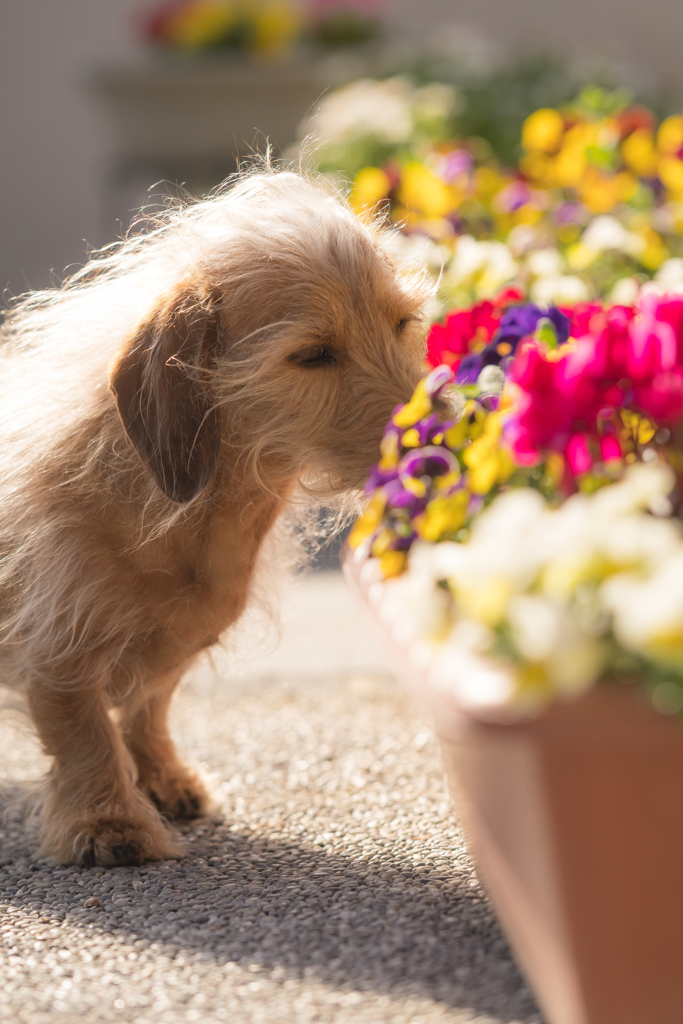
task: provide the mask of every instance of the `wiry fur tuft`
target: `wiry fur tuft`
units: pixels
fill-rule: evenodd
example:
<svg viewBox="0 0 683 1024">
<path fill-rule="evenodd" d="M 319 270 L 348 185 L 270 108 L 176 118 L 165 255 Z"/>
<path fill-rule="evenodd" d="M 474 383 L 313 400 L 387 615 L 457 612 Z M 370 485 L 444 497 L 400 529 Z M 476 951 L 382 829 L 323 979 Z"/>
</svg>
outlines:
<svg viewBox="0 0 683 1024">
<path fill-rule="evenodd" d="M 0 664 L 3 683 L 24 691 L 45 750 L 55 759 L 42 819 L 44 851 L 62 861 L 116 863 L 164 856 L 175 848 L 153 805 L 170 815 L 201 813 L 207 793 L 174 751 L 164 722 L 173 687 L 189 665 L 241 615 L 249 596 L 259 551 L 278 518 L 298 500 L 330 500 L 357 490 L 394 405 L 407 399 L 420 372 L 424 308 L 432 290 L 423 274 L 401 275 L 383 252 L 378 229 L 362 222 L 323 184 L 296 174 L 267 170 L 249 174 L 206 200 L 166 210 L 148 229 L 104 250 L 57 289 L 29 294 L 7 314 L 0 357 Z M 108 709 L 119 708 L 116 728 Z"/>
</svg>

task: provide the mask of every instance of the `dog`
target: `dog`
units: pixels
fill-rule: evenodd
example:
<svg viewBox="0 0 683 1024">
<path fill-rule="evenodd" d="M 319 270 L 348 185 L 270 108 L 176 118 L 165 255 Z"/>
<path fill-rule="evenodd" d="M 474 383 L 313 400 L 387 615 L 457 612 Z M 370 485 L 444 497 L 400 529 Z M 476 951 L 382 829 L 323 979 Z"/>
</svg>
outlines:
<svg viewBox="0 0 683 1024">
<path fill-rule="evenodd" d="M 166 822 L 206 814 L 210 798 L 196 773 L 180 760 L 165 721 L 174 690 L 193 662 L 239 620 L 249 598 L 260 549 L 302 483 L 313 500 L 357 489 L 376 454 L 383 427 L 397 404 L 408 400 L 422 370 L 426 305 L 434 292 L 425 273 L 400 271 L 386 254 L 377 227 L 356 217 L 346 203 L 315 178 L 266 167 L 248 173 L 208 198 L 166 210 L 151 226 L 100 252 L 59 287 L 18 299 L 5 318 L 0 366 L 0 681 L 23 692 L 43 750 L 52 760 L 40 812 L 41 854 L 56 862 L 108 866 L 168 858 L 182 851 Z"/>
</svg>

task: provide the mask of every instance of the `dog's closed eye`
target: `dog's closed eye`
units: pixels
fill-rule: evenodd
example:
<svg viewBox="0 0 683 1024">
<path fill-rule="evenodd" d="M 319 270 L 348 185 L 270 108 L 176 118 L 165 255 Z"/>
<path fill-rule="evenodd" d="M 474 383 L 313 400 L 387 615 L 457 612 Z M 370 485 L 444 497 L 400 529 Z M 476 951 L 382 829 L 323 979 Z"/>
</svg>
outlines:
<svg viewBox="0 0 683 1024">
<path fill-rule="evenodd" d="M 399 320 L 396 326 L 396 334 L 399 335 L 403 332 L 407 325 L 412 324 L 410 323 L 420 322 L 421 318 L 416 316 L 408 316 Z"/>
<path fill-rule="evenodd" d="M 315 368 L 336 363 L 337 359 L 333 351 L 327 345 L 319 345 L 294 354 L 290 357 L 290 361 L 294 363 L 298 366 L 306 369 Z"/>
</svg>

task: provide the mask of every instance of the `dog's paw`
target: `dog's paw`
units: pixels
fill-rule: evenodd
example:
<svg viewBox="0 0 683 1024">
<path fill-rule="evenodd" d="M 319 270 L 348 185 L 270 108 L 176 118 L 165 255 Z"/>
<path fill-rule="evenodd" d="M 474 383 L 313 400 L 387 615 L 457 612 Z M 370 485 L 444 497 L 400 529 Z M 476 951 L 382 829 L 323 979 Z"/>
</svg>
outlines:
<svg viewBox="0 0 683 1024">
<path fill-rule="evenodd" d="M 62 821 L 57 828 L 52 821 L 43 831 L 43 840 L 41 852 L 60 863 L 75 863 L 86 867 L 105 866 L 139 865 L 144 862 L 174 858 L 183 853 L 182 846 L 175 840 L 163 822 L 150 806 L 150 815 L 141 818 L 134 814 L 109 813 L 95 811 L 67 822 Z"/>
<path fill-rule="evenodd" d="M 182 763 L 161 766 L 138 780 L 138 785 L 160 811 L 171 819 L 191 819 L 200 817 L 210 812 L 212 808 L 212 801 L 204 785 L 196 773 Z"/>
<path fill-rule="evenodd" d="M 168 832 L 163 823 L 151 830 L 147 827 L 127 823 L 114 819 L 103 818 L 89 821 L 86 827 L 79 834 L 74 845 L 77 863 L 87 866 L 99 865 L 104 866 L 139 865 L 147 861 L 163 860 L 176 857 L 182 849 Z"/>
</svg>

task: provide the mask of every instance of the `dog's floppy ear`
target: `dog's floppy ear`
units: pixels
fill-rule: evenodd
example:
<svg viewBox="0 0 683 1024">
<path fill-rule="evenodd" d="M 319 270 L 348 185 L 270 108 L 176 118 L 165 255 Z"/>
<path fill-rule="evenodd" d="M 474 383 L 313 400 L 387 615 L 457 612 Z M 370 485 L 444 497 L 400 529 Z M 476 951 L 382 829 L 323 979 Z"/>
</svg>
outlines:
<svg viewBox="0 0 683 1024">
<path fill-rule="evenodd" d="M 215 352 L 218 326 L 217 315 L 209 300 L 184 287 L 159 307 L 126 342 L 111 366 L 109 381 L 125 431 L 141 459 L 165 495 L 177 503 L 188 503 L 206 487 L 214 471 L 220 445 L 220 421 L 218 411 L 212 404 L 207 378 Z"/>
</svg>

